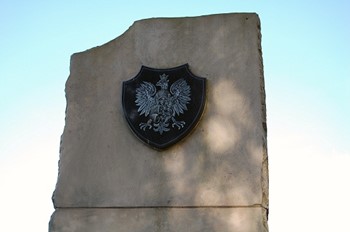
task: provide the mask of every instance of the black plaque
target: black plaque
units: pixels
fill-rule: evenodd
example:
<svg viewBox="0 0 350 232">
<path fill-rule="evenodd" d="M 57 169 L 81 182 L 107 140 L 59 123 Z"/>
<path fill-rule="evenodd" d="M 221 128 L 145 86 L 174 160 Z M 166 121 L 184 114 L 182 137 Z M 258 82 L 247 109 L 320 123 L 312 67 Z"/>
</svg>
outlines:
<svg viewBox="0 0 350 232">
<path fill-rule="evenodd" d="M 122 104 L 125 117 L 131 129 L 138 138 L 153 148 L 158 149 L 165 149 L 174 144 L 186 136 L 197 124 L 204 110 L 206 96 L 206 79 L 196 76 L 190 72 L 188 63 L 178 67 L 166 69 L 158 69 L 142 66 L 140 72 L 133 78 L 127 81 L 123 82 Z"/>
</svg>

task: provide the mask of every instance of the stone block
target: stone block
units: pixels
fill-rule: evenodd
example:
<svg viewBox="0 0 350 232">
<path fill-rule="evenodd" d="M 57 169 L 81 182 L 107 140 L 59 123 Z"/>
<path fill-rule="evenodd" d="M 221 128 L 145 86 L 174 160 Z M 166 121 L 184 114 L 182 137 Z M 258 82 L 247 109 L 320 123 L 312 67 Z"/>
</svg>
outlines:
<svg viewBox="0 0 350 232">
<path fill-rule="evenodd" d="M 185 208 L 150 208 L 106 209 L 60 209 L 56 211 L 52 217 L 51 224 L 51 232 L 115 232 L 156 232 L 160 231 L 175 232 L 211 232 L 215 231 L 226 232 L 263 232 L 267 231 L 263 218 L 266 213 L 264 209 L 256 208 Z"/>
<path fill-rule="evenodd" d="M 264 94 L 260 45 L 260 33 L 259 20 L 257 14 L 227 14 L 188 18 L 150 19 L 136 22 L 124 34 L 104 45 L 73 55 L 71 59 L 70 75 L 66 85 L 67 108 L 66 113 L 66 123 L 62 139 L 58 180 L 54 196 L 55 207 L 189 206 L 225 206 L 262 204 L 267 187 L 262 180 L 268 178 L 263 170 L 266 157 L 265 150 L 266 143 Z M 165 68 L 178 66 L 188 62 L 190 70 L 196 75 L 207 78 L 207 101 L 206 108 L 201 120 L 193 133 L 178 144 L 165 151 L 159 152 L 147 147 L 132 134 L 123 115 L 121 103 L 121 94 L 122 82 L 133 77 L 139 72 L 141 65 L 158 68 Z"/>
<path fill-rule="evenodd" d="M 50 225 L 50 232 L 73 231 L 251 231 L 267 231 L 266 211 L 268 207 L 268 166 L 267 162 L 265 96 L 261 47 L 260 21 L 255 13 L 242 13 L 180 18 L 156 18 L 137 21 L 121 36 L 101 46 L 72 55 L 69 77 L 66 84 L 67 107 L 65 128 L 61 139 L 59 173 L 53 199 L 56 210 Z M 180 66 L 187 63 L 193 74 L 207 79 L 207 101 L 202 117 L 197 126 L 188 136 L 165 151 L 157 151 L 145 145 L 130 130 L 123 114 L 122 101 L 122 83 L 136 76 L 142 65 L 160 69 Z"/>
</svg>

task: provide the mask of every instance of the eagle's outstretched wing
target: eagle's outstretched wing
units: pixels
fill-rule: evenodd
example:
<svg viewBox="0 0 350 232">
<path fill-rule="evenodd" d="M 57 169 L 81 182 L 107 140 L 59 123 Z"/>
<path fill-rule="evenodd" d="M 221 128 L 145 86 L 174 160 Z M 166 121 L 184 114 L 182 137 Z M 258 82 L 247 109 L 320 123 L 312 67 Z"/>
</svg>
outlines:
<svg viewBox="0 0 350 232">
<path fill-rule="evenodd" d="M 156 94 L 156 88 L 152 83 L 144 81 L 136 90 L 136 98 L 135 102 L 138 107 L 138 111 L 140 114 L 140 115 L 144 114 L 147 117 L 150 112 L 155 103 L 154 95 Z"/>
<path fill-rule="evenodd" d="M 173 83 L 170 88 L 170 91 L 172 95 L 172 106 L 174 111 L 173 116 L 178 115 L 184 113 L 185 110 L 187 110 L 187 105 L 191 99 L 190 96 L 191 89 L 190 87 L 184 79 L 180 79 Z"/>
</svg>

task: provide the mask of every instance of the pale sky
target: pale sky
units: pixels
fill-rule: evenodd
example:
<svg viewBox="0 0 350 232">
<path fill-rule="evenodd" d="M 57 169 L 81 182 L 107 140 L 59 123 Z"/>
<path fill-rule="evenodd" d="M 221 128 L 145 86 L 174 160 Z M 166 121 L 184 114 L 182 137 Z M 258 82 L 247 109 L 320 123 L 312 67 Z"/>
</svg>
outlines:
<svg viewBox="0 0 350 232">
<path fill-rule="evenodd" d="M 55 187 L 58 170 L 60 136 L 63 132 L 65 112 L 65 101 L 64 86 L 69 74 L 69 63 L 71 54 L 104 44 L 120 35 L 129 28 L 135 20 L 154 17 L 179 17 L 234 12 L 255 12 L 259 14 L 262 26 L 262 43 L 267 101 L 268 143 L 270 170 L 270 207 L 269 224 L 271 232 L 330 232 L 343 232 L 350 231 L 349 215 L 350 203 L 350 63 L 350 4 L 349 0 L 304 1 L 300 0 L 283 2 L 254 0 L 236 1 L 232 0 L 202 1 L 180 0 L 171 2 L 161 1 L 38 1 L 0 0 L 0 192 L 0 231 L 47 231 L 50 217 L 54 210 L 50 197 Z"/>
</svg>

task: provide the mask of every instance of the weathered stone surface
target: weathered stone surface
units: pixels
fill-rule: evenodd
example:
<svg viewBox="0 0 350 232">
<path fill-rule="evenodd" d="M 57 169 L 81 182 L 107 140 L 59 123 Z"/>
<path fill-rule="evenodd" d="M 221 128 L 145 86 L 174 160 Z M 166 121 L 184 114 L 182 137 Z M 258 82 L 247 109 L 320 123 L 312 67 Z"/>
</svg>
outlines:
<svg viewBox="0 0 350 232">
<path fill-rule="evenodd" d="M 62 138 L 58 181 L 53 197 L 56 210 L 52 219 L 50 231 L 243 231 L 267 231 L 266 209 L 268 205 L 268 167 L 267 163 L 265 98 L 260 41 L 260 23 L 257 14 L 225 14 L 188 18 L 167 18 L 142 20 L 134 23 L 123 35 L 103 45 L 72 56 L 70 75 L 66 85 L 67 108 L 65 129 Z M 200 122 L 193 132 L 179 143 L 162 152 L 151 149 L 136 138 L 129 128 L 123 114 L 121 97 L 122 82 L 130 79 L 138 73 L 142 65 L 155 68 L 168 68 L 186 64 L 195 75 L 207 78 L 207 104 Z"/>
<path fill-rule="evenodd" d="M 51 220 L 51 232 L 105 232 L 109 231 L 128 232 L 156 232 L 160 231 L 175 232 L 211 232 L 215 231 L 226 232 L 244 232 L 267 231 L 264 224 L 263 217 L 265 213 L 263 209 L 259 208 L 222 208 L 218 209 L 208 208 L 180 208 L 164 209 L 145 208 L 141 209 L 61 209 L 56 211 Z"/>
<path fill-rule="evenodd" d="M 266 133 L 263 127 L 265 121 L 264 108 L 264 95 L 260 46 L 260 34 L 259 19 L 256 14 L 227 14 L 191 18 L 149 19 L 136 22 L 121 36 L 106 44 L 72 56 L 70 76 L 66 84 L 67 107 L 66 116 L 66 124 L 62 138 L 59 175 L 54 197 L 55 207 L 167 206 L 225 206 L 266 204 L 267 200 L 262 198 L 268 187 L 263 182 L 267 177 L 267 173 L 262 171 L 265 158 Z M 165 68 L 178 66 L 189 62 L 189 67 L 194 74 L 207 78 L 207 105 L 201 121 L 193 133 L 177 145 L 163 152 L 158 152 L 147 147 L 132 134 L 123 115 L 121 104 L 121 92 L 122 82 L 133 77 L 139 72 L 141 65 L 158 68 Z"/>
</svg>

